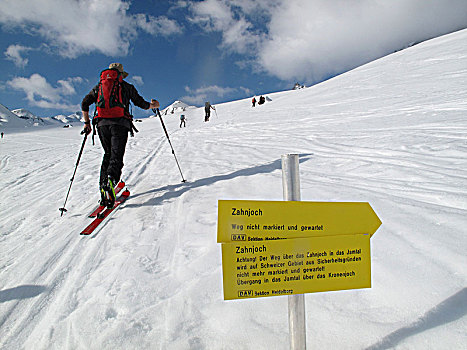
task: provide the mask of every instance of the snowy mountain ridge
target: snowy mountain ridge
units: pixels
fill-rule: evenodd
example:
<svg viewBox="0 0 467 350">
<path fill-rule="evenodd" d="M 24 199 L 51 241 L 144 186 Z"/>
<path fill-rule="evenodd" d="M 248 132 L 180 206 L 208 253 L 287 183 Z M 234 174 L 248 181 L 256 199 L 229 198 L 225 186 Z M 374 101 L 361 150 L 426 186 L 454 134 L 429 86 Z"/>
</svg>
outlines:
<svg viewBox="0 0 467 350">
<path fill-rule="evenodd" d="M 83 122 L 81 112 L 76 112 L 69 115 L 60 114 L 52 117 L 38 117 L 28 110 L 23 108 L 11 110 L 11 111 L 5 106 L 0 104 L 0 128 L 6 131 L 27 131 L 27 128 L 31 127 L 46 126 L 62 126 L 75 123 Z M 192 110 L 199 107 L 189 105 L 181 101 L 177 100 L 162 110 L 160 114 L 165 115 L 178 114 Z"/>
<path fill-rule="evenodd" d="M 11 110 L 11 111 L 4 105 L 0 104 L 0 128 L 5 131 L 26 131 L 32 127 L 39 127 L 62 126 L 74 123 L 78 123 L 82 122 L 81 112 L 76 112 L 70 115 L 58 115 L 51 117 L 39 117 L 28 110 L 23 108 Z"/>
</svg>

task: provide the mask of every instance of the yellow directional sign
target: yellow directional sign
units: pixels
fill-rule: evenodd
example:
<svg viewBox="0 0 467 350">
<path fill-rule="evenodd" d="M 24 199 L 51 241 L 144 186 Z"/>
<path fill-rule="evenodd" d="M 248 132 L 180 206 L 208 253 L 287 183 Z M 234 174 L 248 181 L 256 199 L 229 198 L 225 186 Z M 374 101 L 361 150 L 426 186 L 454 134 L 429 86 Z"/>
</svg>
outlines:
<svg viewBox="0 0 467 350">
<path fill-rule="evenodd" d="M 222 243 L 222 250 L 224 300 L 286 295 L 371 287 L 371 269 L 370 234 L 354 234 L 337 236 L 303 238 L 271 241 Z"/>
<path fill-rule="evenodd" d="M 242 241 L 249 242 L 254 242 L 278 239 L 312 237 L 366 233 L 373 235 L 382 223 L 371 207 L 369 203 L 363 202 L 318 202 L 296 201 L 260 201 L 238 200 L 218 200 L 218 221 L 217 242 L 222 243 Z"/>
</svg>

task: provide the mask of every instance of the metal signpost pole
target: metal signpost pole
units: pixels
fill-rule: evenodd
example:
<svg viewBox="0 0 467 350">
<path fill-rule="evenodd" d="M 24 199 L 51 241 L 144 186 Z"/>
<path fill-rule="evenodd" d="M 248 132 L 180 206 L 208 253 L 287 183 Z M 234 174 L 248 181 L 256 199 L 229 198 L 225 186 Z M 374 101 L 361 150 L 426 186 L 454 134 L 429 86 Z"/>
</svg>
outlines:
<svg viewBox="0 0 467 350">
<path fill-rule="evenodd" d="M 305 310 L 305 303 L 304 294 L 299 294 L 297 295 L 288 295 L 288 302 L 289 325 L 290 341 L 290 350 L 306 350 L 306 333 Z M 289 154 L 281 156 L 282 168 L 283 194 L 283 199 L 287 201 L 300 201 L 300 189 L 299 166 L 299 158 L 298 154 Z"/>
</svg>

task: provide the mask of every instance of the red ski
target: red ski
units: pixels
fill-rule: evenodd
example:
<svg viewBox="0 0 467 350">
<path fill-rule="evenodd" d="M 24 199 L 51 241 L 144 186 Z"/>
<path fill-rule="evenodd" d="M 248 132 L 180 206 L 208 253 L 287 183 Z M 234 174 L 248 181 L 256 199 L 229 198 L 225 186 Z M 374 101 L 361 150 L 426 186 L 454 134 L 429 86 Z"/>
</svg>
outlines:
<svg viewBox="0 0 467 350">
<path fill-rule="evenodd" d="M 106 207 L 102 205 L 99 205 L 89 216 L 90 218 L 94 218 L 97 217 L 98 214 L 103 211 Z M 116 196 L 124 187 L 126 182 L 120 181 L 117 185 L 115 189 L 115 192 Z"/>
<path fill-rule="evenodd" d="M 113 207 L 111 208 L 107 208 L 103 211 L 101 213 L 97 214 L 97 217 L 79 234 L 84 235 L 89 235 L 98 227 L 100 223 L 106 219 L 119 205 L 126 201 L 130 194 L 130 193 L 127 189 L 125 190 L 124 190 L 120 196 L 118 196 Z"/>
</svg>

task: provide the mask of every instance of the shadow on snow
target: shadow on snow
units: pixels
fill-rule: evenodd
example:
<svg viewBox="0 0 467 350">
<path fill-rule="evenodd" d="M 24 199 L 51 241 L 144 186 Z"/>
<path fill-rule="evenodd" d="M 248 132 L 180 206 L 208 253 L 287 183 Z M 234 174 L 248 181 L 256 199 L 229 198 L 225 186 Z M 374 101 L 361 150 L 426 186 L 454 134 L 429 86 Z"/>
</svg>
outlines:
<svg viewBox="0 0 467 350">
<path fill-rule="evenodd" d="M 218 182 L 229 180 L 239 177 L 244 177 L 273 172 L 281 169 L 281 159 L 277 159 L 277 160 L 261 165 L 240 170 L 224 175 L 218 175 L 202 179 L 199 179 L 193 182 L 188 182 L 177 185 L 168 185 L 164 187 L 155 189 L 142 193 L 132 195 L 131 199 L 132 199 L 154 193 L 165 192 L 164 194 L 158 197 L 152 198 L 146 202 L 141 204 L 134 204 L 128 203 L 124 206 L 128 207 L 157 206 L 168 200 L 181 196 L 184 193 L 192 189 L 211 185 Z M 299 154 L 299 162 L 302 163 L 310 159 L 312 154 Z"/>
<path fill-rule="evenodd" d="M 38 295 L 47 290 L 47 287 L 38 285 L 24 285 L 16 287 L 0 291 L 0 303 L 13 300 L 20 299 L 20 300 L 34 297 Z"/>
<path fill-rule="evenodd" d="M 463 289 L 442 302 L 427 312 L 427 313 L 411 324 L 395 331 L 385 337 L 377 343 L 367 348 L 366 350 L 380 350 L 393 348 L 405 339 L 433 328 L 458 320 L 467 314 L 467 288 L 463 288 Z"/>
</svg>

